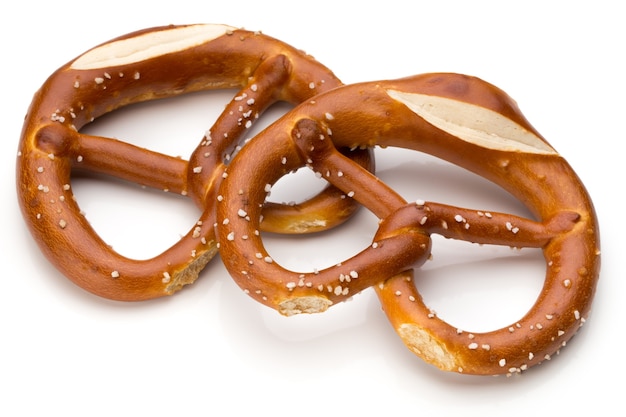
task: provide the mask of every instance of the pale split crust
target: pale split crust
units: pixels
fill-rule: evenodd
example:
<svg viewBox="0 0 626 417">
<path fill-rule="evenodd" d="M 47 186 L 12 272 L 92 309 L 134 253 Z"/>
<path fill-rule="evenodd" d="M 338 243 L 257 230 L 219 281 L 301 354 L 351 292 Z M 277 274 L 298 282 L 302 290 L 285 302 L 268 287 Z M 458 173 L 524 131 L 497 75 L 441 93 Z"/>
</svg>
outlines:
<svg viewBox="0 0 626 417">
<path fill-rule="evenodd" d="M 167 54 L 179 52 L 201 45 L 233 32 L 236 28 L 224 25 L 189 25 L 191 26 L 173 27 L 161 30 L 149 32 L 136 36 L 103 44 L 87 52 L 72 62 L 69 69 L 78 70 L 89 70 L 124 66 L 159 57 Z"/>
<path fill-rule="evenodd" d="M 480 106 L 452 99 L 430 95 L 403 92 L 395 90 L 388 90 L 387 93 L 396 100 L 404 104 L 422 118 L 436 127 L 458 138 L 485 148 L 505 151 L 544 154 L 556 154 L 555 150 L 539 137 L 513 121 L 497 112 Z"/>
</svg>

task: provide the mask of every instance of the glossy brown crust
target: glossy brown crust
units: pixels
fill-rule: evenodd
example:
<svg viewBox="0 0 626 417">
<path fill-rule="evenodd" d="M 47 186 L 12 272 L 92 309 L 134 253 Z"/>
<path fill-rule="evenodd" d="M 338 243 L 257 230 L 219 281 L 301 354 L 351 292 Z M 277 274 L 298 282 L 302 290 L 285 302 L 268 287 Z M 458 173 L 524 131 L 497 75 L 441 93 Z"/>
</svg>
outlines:
<svg viewBox="0 0 626 417">
<path fill-rule="evenodd" d="M 370 286 L 375 288 L 388 318 L 409 349 L 427 361 L 444 370 L 472 374 L 507 374 L 520 372 L 551 357 L 576 333 L 589 313 L 599 274 L 600 250 L 598 226 L 591 200 L 575 172 L 525 119 L 512 99 L 499 89 L 479 79 L 457 74 L 427 74 L 399 80 L 374 82 L 341 87 L 316 97 L 314 103 L 303 103 L 259 135 L 256 140 L 244 148 L 227 169 L 228 177 L 221 185 L 217 221 L 223 262 L 242 289 L 256 300 L 287 315 L 320 312 Z M 412 281 L 412 267 L 418 266 L 430 256 L 432 233 L 473 242 L 542 249 L 546 262 L 545 284 L 537 301 L 524 317 L 504 328 L 482 334 L 456 328 L 441 320 L 427 308 Z M 363 204 L 382 220 L 370 247 L 335 266 L 317 271 L 290 271 L 277 264 L 265 249 L 259 232 L 266 189 L 251 184 L 272 184 L 285 174 L 306 164 L 350 197 Z M 522 218 L 510 214 L 448 206 L 433 202 L 408 202 L 372 175 L 340 155 L 334 147 L 372 147 L 376 145 L 401 147 L 429 153 L 466 168 L 504 188 L 526 205 L 537 220 Z M 452 119 L 462 112 L 451 111 L 439 120 L 419 111 L 449 105 L 488 116 L 486 130 L 498 124 L 524 133 L 523 138 L 531 137 L 529 147 L 509 148 L 505 139 L 498 139 L 493 146 L 471 141 L 472 135 L 482 137 L 478 129 L 467 135 Z M 429 103 L 423 108 L 411 109 L 412 96 Z"/>
<path fill-rule="evenodd" d="M 24 123 L 17 162 L 17 191 L 23 215 L 34 237 L 45 254 L 56 267 L 82 288 L 103 297 L 119 300 L 141 300 L 167 295 L 192 282 L 217 251 L 214 228 L 215 218 L 214 207 L 215 193 L 229 155 L 235 150 L 247 130 L 261 113 L 274 102 L 281 101 L 296 104 L 342 84 L 332 72 L 309 56 L 284 43 L 262 34 L 218 25 L 197 25 L 201 28 L 224 30 L 218 37 L 176 50 L 113 63 L 104 59 L 101 65 L 85 65 L 80 59 L 71 61 L 51 75 L 34 97 Z M 71 189 L 71 174 L 74 169 L 90 170 L 191 197 L 204 212 L 183 238 L 163 253 L 149 260 L 133 260 L 117 254 L 98 236 L 81 213 Z M 81 128 L 102 115 L 131 104 L 198 91 L 224 88 L 240 90 L 187 161 L 136 147 L 120 141 L 79 133 Z M 338 199 L 338 191 L 329 188 L 319 196 L 296 207 L 270 207 L 266 212 L 267 219 L 286 218 L 302 223 L 298 229 L 283 227 L 284 220 L 275 220 L 269 230 L 293 233 L 311 232 L 325 228 L 309 223 L 308 216 L 326 214 L 326 228 L 341 223 L 355 210 L 356 204 Z M 143 30 L 120 37 L 93 49 L 97 52 L 110 45 L 147 36 L 152 47 L 160 44 L 159 36 L 193 26 L 169 26 Z M 370 154 L 366 151 L 354 156 L 362 165 L 372 168 Z"/>
</svg>

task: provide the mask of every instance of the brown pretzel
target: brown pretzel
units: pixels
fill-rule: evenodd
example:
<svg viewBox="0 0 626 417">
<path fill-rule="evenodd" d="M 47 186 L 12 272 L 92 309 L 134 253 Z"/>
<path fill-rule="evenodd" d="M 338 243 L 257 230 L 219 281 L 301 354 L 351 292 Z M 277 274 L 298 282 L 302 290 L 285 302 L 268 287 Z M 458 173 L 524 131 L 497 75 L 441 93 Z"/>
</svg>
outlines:
<svg viewBox="0 0 626 417">
<path fill-rule="evenodd" d="M 24 124 L 17 163 L 17 187 L 23 215 L 35 238 L 46 255 L 62 272 L 83 288 L 104 297 L 121 300 L 139 300 L 170 294 L 196 279 L 199 272 L 217 251 L 214 228 L 216 191 L 231 154 L 237 151 L 243 136 L 263 111 L 278 100 L 296 104 L 342 84 L 331 71 L 306 54 L 268 36 L 222 25 L 192 25 L 154 28 L 129 34 L 105 43 L 81 55 L 56 71 L 35 95 Z M 161 254 L 149 260 L 128 259 L 114 252 L 96 233 L 81 214 L 70 187 L 71 170 L 77 168 L 95 171 L 164 190 L 190 196 L 203 211 L 200 218 L 180 241 Z M 205 136 L 188 161 L 147 150 L 116 140 L 79 133 L 82 127 L 104 114 L 130 104 L 197 91 L 235 87 L 240 90 Z M 341 199 L 339 190 L 328 188 L 319 195 L 295 207 L 269 206 L 265 212 L 267 230 L 291 233 L 311 232 L 331 227 L 345 220 L 356 209 L 356 204 Z M 369 152 L 351 153 L 358 162 L 371 168 Z"/>
<path fill-rule="evenodd" d="M 244 148 L 227 169 L 228 177 L 221 185 L 217 219 L 222 258 L 231 275 L 248 295 L 285 315 L 320 312 L 368 287 L 374 287 L 394 328 L 411 351 L 441 369 L 471 374 L 497 374 L 519 372 L 544 360 L 565 345 L 588 316 L 598 277 L 600 264 L 598 226 L 588 193 L 570 166 L 525 119 L 512 99 L 499 89 L 476 78 L 454 74 L 429 74 L 393 81 L 382 81 L 341 87 L 316 97 L 314 103 L 304 103 L 283 117 Z M 441 320 L 425 305 L 412 280 L 412 269 L 430 256 L 432 233 L 478 243 L 541 248 L 547 262 L 545 283 L 538 300 L 523 318 L 501 329 L 481 334 L 460 330 Z M 306 164 L 351 198 L 366 206 L 382 220 L 370 247 L 338 265 L 317 271 L 289 271 L 277 264 L 264 247 L 260 234 L 261 212 L 268 188 L 284 174 Z M 536 220 L 503 213 L 455 207 L 424 201 L 409 203 L 371 174 L 339 154 L 335 147 L 372 147 L 376 145 L 401 147 L 429 153 L 468 169 L 508 190 L 531 210 Z M 271 146 L 275 151 L 269 156 L 260 151 Z"/>
</svg>

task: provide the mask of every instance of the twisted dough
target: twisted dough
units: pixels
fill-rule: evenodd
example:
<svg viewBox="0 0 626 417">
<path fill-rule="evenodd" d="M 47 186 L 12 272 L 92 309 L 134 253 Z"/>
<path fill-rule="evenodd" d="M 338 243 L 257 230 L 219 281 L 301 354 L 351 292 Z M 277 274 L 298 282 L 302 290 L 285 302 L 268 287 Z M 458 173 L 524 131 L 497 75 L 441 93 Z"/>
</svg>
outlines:
<svg viewBox="0 0 626 417">
<path fill-rule="evenodd" d="M 296 107 L 246 146 L 227 169 L 228 177 L 221 185 L 217 220 L 222 259 L 239 286 L 254 299 L 286 315 L 320 312 L 368 287 L 374 287 L 394 328 L 411 351 L 441 369 L 472 374 L 496 374 L 518 372 L 549 358 L 573 336 L 589 313 L 599 273 L 600 257 L 598 227 L 593 207 L 586 190 L 571 167 L 525 119 L 512 99 L 499 89 L 479 79 L 457 74 L 427 74 L 399 80 L 372 82 L 340 87 Z M 541 248 L 546 260 L 545 284 L 535 304 L 524 317 L 509 326 L 486 333 L 475 333 L 457 329 L 435 316 L 424 303 L 412 280 L 412 268 L 420 265 L 431 253 L 430 233 L 480 243 Z M 351 198 L 364 205 L 382 220 L 370 247 L 333 267 L 312 272 L 288 271 L 273 260 L 264 247 L 259 231 L 262 224 L 261 213 L 267 190 L 283 175 L 306 164 Z M 339 154 L 335 147 L 370 148 L 377 145 L 402 147 L 435 155 L 487 178 L 510 192 L 530 209 L 537 220 L 481 209 L 454 207 L 427 201 L 408 203 L 373 175 Z M 272 147 L 271 155 L 260 151 Z"/>
<path fill-rule="evenodd" d="M 331 71 L 301 51 L 268 36 L 222 25 L 192 25 L 152 28 L 129 34 L 100 45 L 69 62 L 54 73 L 35 95 L 24 124 L 17 163 L 17 191 L 24 218 L 41 249 L 56 267 L 82 288 L 103 297 L 120 300 L 142 300 L 169 294 L 192 282 L 217 251 L 214 228 L 215 218 L 214 208 L 215 194 L 229 157 L 241 144 L 242 137 L 264 110 L 278 100 L 296 104 L 342 84 Z M 160 255 L 148 260 L 129 259 L 114 252 L 95 232 L 81 213 L 71 191 L 71 173 L 72 169 L 86 169 L 191 197 L 204 212 L 182 239 Z M 237 87 L 238 92 L 192 154 L 189 161 L 143 149 L 117 140 L 79 133 L 81 128 L 102 115 L 130 104 L 198 91 Z M 310 232 L 330 227 L 342 222 L 355 210 L 356 204 L 341 199 L 339 190 L 328 188 L 318 196 L 296 207 L 271 206 L 266 209 L 267 230 L 291 233 Z M 372 169 L 369 151 L 350 154 L 359 162 Z M 325 220 L 316 223 L 311 218 Z"/>
</svg>

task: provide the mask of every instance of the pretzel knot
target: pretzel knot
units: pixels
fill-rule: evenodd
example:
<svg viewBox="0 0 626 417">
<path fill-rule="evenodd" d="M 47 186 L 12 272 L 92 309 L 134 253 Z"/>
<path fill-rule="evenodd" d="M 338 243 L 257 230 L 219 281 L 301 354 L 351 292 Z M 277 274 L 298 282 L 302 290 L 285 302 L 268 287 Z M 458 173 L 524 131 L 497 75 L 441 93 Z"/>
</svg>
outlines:
<svg viewBox="0 0 626 417">
<path fill-rule="evenodd" d="M 230 158 L 242 145 L 250 128 L 267 108 L 279 100 L 296 104 L 340 85 L 339 79 L 328 69 L 301 51 L 268 36 L 222 25 L 191 25 L 153 28 L 126 35 L 98 46 L 68 63 L 53 74 L 35 95 L 24 124 L 17 164 L 17 186 L 20 205 L 27 224 L 46 256 L 66 275 L 81 287 L 103 297 L 121 300 L 142 300 L 170 294 L 193 281 L 218 251 L 214 228 L 216 192 Z M 102 240 L 81 213 L 71 189 L 71 173 L 75 169 L 91 170 L 148 186 L 188 196 L 201 208 L 202 214 L 183 238 L 161 254 L 147 260 L 129 259 L 117 253 Z M 212 127 L 203 136 L 188 160 L 143 149 L 118 140 L 81 133 L 81 128 L 102 115 L 130 104 L 198 91 L 226 88 L 239 89 Z M 266 205 L 264 229 L 284 233 L 308 233 L 332 227 L 346 220 L 356 210 L 356 203 L 342 199 L 340 190 L 330 187 L 298 206 Z M 350 152 L 350 156 L 370 170 L 373 166 L 369 150 Z"/>
<path fill-rule="evenodd" d="M 260 134 L 242 150 L 226 170 L 228 176 L 220 186 L 217 220 L 222 259 L 236 282 L 251 297 L 285 315 L 321 312 L 370 286 L 374 288 L 393 327 L 410 350 L 428 362 L 444 370 L 472 374 L 508 374 L 520 372 L 547 359 L 565 345 L 588 316 L 598 277 L 600 260 L 598 227 L 590 197 L 570 166 L 526 120 L 512 99 L 499 89 L 476 78 L 455 74 L 427 74 L 394 81 L 381 81 L 339 87 L 300 105 Z M 425 304 L 413 281 L 413 271 L 429 257 L 432 244 L 429 236 L 433 233 L 470 242 L 542 249 L 546 263 L 545 282 L 539 298 L 523 318 L 501 329 L 482 333 L 459 330 L 437 317 Z M 352 199 L 358 201 L 382 220 L 370 246 L 354 256 L 326 269 L 304 272 L 289 271 L 278 264 L 265 249 L 259 232 L 267 193 L 281 176 L 306 165 Z M 408 202 L 368 171 L 348 160 L 337 148 L 369 148 L 379 145 L 400 147 L 429 153 L 465 168 L 501 186 L 527 206 L 536 220 L 488 210 L 456 207 L 428 201 Z M 269 155 L 261 151 L 270 147 L 276 151 Z"/>
</svg>

